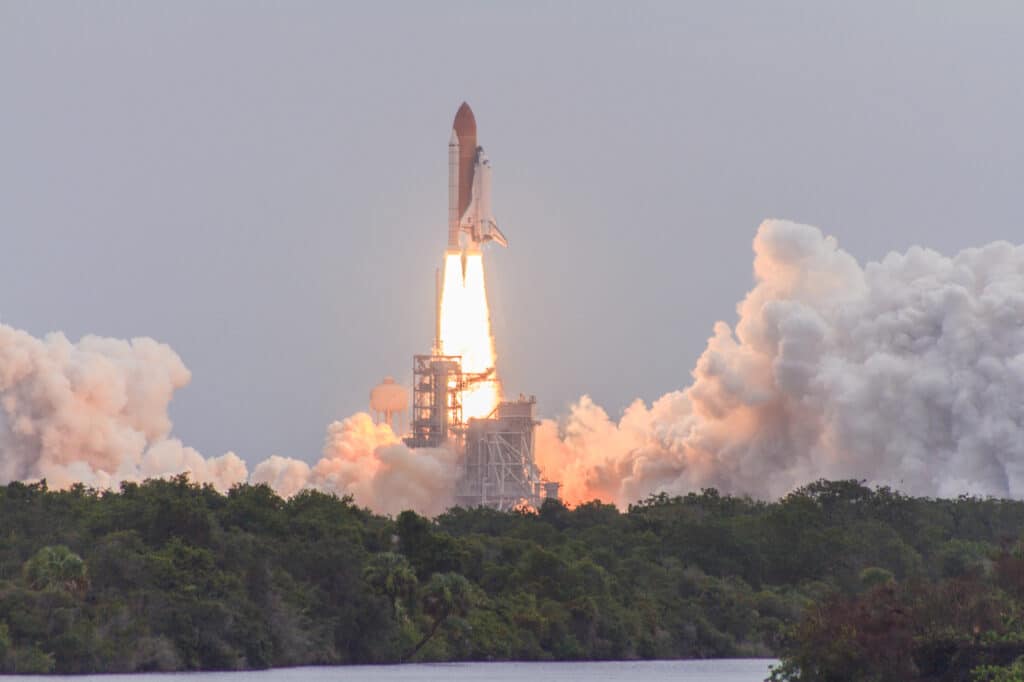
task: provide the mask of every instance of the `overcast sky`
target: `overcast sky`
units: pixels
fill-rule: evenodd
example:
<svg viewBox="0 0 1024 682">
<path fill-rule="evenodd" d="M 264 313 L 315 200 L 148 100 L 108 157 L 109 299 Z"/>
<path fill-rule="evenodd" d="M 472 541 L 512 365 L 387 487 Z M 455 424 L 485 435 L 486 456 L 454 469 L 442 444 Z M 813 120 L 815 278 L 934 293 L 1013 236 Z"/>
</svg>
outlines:
<svg viewBox="0 0 1024 682">
<path fill-rule="evenodd" d="M 761 219 L 778 217 L 819 225 L 864 262 L 919 243 L 947 253 L 998 239 L 1023 241 L 1024 3 L 665 3 L 13 2 L 0 2 L 0 321 L 36 334 L 151 336 L 174 347 L 194 375 L 172 404 L 176 435 L 209 456 L 233 449 L 252 464 L 274 453 L 315 460 L 328 422 L 365 408 L 370 387 L 388 373 L 408 384 L 412 353 L 428 351 L 433 328 L 433 276 L 446 242 L 447 146 L 452 118 L 461 100 L 470 102 L 494 170 L 493 207 L 510 248 L 489 250 L 487 266 L 499 361 L 507 392 L 536 393 L 544 416 L 557 416 L 585 392 L 615 415 L 637 396 L 648 401 L 685 384 L 716 319 L 735 320 L 735 305 L 751 285 L 751 241 Z"/>
</svg>

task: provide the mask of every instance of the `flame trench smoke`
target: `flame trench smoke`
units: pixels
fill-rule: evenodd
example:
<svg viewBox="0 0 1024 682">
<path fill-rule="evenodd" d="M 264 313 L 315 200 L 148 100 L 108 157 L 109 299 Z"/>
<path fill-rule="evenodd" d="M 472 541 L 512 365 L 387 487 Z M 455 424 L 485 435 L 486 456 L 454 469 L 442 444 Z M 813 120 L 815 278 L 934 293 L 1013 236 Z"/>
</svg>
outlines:
<svg viewBox="0 0 1024 682">
<path fill-rule="evenodd" d="M 617 422 L 584 396 L 561 424 L 545 422 L 538 435 L 538 462 L 547 477 L 563 480 L 565 497 L 571 502 L 599 497 L 623 505 L 659 490 L 681 493 L 707 486 L 771 498 L 818 478 L 862 478 L 919 495 L 954 496 L 963 493 L 1024 497 L 1024 248 L 1000 241 L 948 257 L 918 246 L 863 267 L 816 228 L 782 221 L 765 221 L 754 240 L 756 285 L 738 306 L 739 320 L 734 329 L 720 321 L 692 373 L 693 383 L 684 390 L 667 394 L 648 406 L 637 400 Z"/>
<path fill-rule="evenodd" d="M 304 461 L 287 457 L 273 456 L 255 466 L 250 479 L 251 483 L 266 483 L 283 496 L 290 496 L 303 489 L 310 488 L 343 495 L 352 495 L 356 503 L 369 507 L 378 513 L 395 514 L 408 509 L 435 516 L 451 506 L 458 473 L 456 452 L 448 448 L 423 448 L 412 450 L 403 443 L 386 424 L 375 424 L 368 414 L 359 413 L 329 425 L 321 459 L 312 467 Z"/>
<path fill-rule="evenodd" d="M 655 492 L 681 493 L 707 486 L 771 498 L 817 478 L 861 477 L 915 494 L 951 496 L 966 492 L 1024 498 L 1024 247 L 998 242 L 948 257 L 918 246 L 863 267 L 815 228 L 782 221 L 763 222 L 754 241 L 756 284 L 739 306 L 735 328 L 719 321 L 693 371 L 691 385 L 648 404 L 637 400 L 616 420 L 584 396 L 562 421 L 544 421 L 537 433 L 537 461 L 546 478 L 563 481 L 563 497 L 571 503 L 597 498 L 624 505 Z M 387 514 L 410 508 L 432 515 L 449 505 L 458 471 L 457 455 L 446 448 L 409 450 L 389 429 L 361 413 L 329 425 L 321 459 L 315 463 L 275 455 L 255 466 L 251 475 L 234 452 L 208 459 L 171 437 L 167 408 L 174 391 L 188 383 L 189 372 L 171 348 L 150 339 L 122 340 L 87 337 L 74 344 L 58 333 L 40 339 L 0 324 L 0 481 L 46 477 L 51 485 L 64 487 L 76 481 L 99 487 L 185 471 L 222 489 L 244 480 L 269 484 L 286 496 L 308 487 L 355 496 L 356 502 Z M 469 257 L 464 282 L 459 261 L 446 263 L 444 300 L 442 322 L 443 350 L 464 355 L 468 372 L 494 366 L 481 262 Z M 486 414 L 497 398 L 496 391 L 465 414 Z"/>
<path fill-rule="evenodd" d="M 166 411 L 174 391 L 188 383 L 191 374 L 171 348 L 144 337 L 127 341 L 89 336 L 74 344 L 57 332 L 40 339 L 0 323 L 0 482 L 44 478 L 55 487 L 66 487 L 78 481 L 94 487 L 113 487 L 123 480 L 138 480 L 190 471 L 194 480 L 225 489 L 246 479 L 246 465 L 234 452 L 208 459 L 170 436 L 171 424 Z"/>
</svg>

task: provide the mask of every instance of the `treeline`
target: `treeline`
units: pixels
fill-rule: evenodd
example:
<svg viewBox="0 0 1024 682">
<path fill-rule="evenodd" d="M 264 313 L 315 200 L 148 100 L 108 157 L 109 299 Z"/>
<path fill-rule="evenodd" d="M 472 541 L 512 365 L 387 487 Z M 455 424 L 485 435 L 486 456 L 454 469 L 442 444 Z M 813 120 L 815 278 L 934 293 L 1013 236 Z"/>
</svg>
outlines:
<svg viewBox="0 0 1024 682">
<path fill-rule="evenodd" d="M 786 656 L 777 680 L 968 679 L 941 675 L 1010 675 L 1008 666 L 1024 649 L 1024 560 L 1016 547 L 1024 524 L 1024 502 L 963 497 L 953 500 L 912 499 L 886 488 L 870 489 L 854 481 L 817 482 L 770 504 L 706 491 L 681 497 L 654 496 L 623 511 L 594 501 L 571 509 L 548 502 L 537 513 L 455 509 L 433 520 L 406 511 L 393 519 L 373 514 L 348 500 L 308 490 L 286 501 L 265 486 L 239 486 L 224 495 L 181 478 L 124 484 L 119 491 L 47 490 L 45 483 L 0 486 L 0 671 L 75 673 L 258 668 L 272 666 L 450 660 L 517 660 Z"/>
</svg>

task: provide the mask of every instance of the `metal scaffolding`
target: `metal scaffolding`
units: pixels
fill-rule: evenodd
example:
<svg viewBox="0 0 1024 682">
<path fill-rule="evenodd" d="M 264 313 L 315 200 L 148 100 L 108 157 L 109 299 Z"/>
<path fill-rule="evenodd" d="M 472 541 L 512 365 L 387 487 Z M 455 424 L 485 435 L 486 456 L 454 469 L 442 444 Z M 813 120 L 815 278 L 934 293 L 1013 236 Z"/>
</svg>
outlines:
<svg viewBox="0 0 1024 682">
<path fill-rule="evenodd" d="M 480 373 L 467 373 L 462 371 L 462 357 L 457 355 L 415 355 L 413 361 L 413 396 L 410 435 L 403 440 L 411 447 L 439 447 L 452 440 L 461 449 L 465 433 L 462 406 L 463 393 L 470 387 L 481 382 L 491 380 L 493 369 Z"/>
<path fill-rule="evenodd" d="M 403 441 L 412 448 L 450 446 L 461 455 L 463 464 L 456 490 L 455 503 L 466 508 L 483 506 L 505 511 L 525 506 L 539 508 L 545 498 L 558 498 L 558 483 L 543 480 L 535 463 L 534 454 L 536 399 L 532 397 L 501 402 L 488 417 L 463 420 L 462 394 L 476 383 L 493 380 L 493 369 L 480 373 L 463 373 L 460 356 L 433 354 L 413 356 L 413 393 L 410 433 Z"/>
<path fill-rule="evenodd" d="M 456 504 L 467 507 L 483 506 L 505 511 L 524 506 L 539 508 L 544 497 L 558 497 L 558 484 L 544 481 L 534 461 L 534 434 L 537 423 L 534 416 L 536 399 L 521 396 L 518 400 L 501 402 L 491 416 L 485 419 L 470 419 L 466 430 L 464 468 L 456 493 Z"/>
<path fill-rule="evenodd" d="M 410 426 L 410 434 L 404 441 L 411 447 L 438 447 L 448 440 L 451 425 L 462 423 L 461 390 L 454 390 L 462 383 L 461 356 L 427 355 L 415 355 L 413 361 L 413 399 Z"/>
</svg>

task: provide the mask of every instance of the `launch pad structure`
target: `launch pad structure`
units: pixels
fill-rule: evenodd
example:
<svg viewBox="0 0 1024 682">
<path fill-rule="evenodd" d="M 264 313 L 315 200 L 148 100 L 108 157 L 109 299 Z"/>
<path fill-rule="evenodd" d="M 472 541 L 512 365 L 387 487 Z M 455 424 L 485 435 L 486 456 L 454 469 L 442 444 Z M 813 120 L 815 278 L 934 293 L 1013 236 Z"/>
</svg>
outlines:
<svg viewBox="0 0 1024 682">
<path fill-rule="evenodd" d="M 461 506 L 483 506 L 503 510 L 514 509 L 523 503 L 537 509 L 545 498 L 558 499 L 559 483 L 542 480 L 534 460 L 535 428 L 537 424 L 534 413 L 536 402 L 534 397 L 520 396 L 517 400 L 500 402 L 491 417 L 483 419 L 470 418 L 467 427 L 463 474 L 456 491 L 456 503 Z"/>
<path fill-rule="evenodd" d="M 559 484 L 543 480 L 534 460 L 536 398 L 521 396 L 517 400 L 502 401 L 488 417 L 463 419 L 462 396 L 465 391 L 480 382 L 493 380 L 493 370 L 481 373 L 463 373 L 461 356 L 433 354 L 413 356 L 413 390 L 410 434 L 403 440 L 410 448 L 453 447 L 461 457 L 462 466 L 455 494 L 455 504 L 465 507 L 486 507 L 506 511 L 526 506 L 538 509 L 546 498 L 558 499 Z"/>
</svg>

